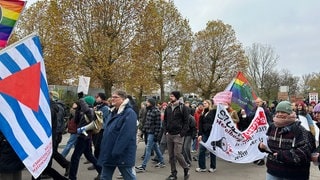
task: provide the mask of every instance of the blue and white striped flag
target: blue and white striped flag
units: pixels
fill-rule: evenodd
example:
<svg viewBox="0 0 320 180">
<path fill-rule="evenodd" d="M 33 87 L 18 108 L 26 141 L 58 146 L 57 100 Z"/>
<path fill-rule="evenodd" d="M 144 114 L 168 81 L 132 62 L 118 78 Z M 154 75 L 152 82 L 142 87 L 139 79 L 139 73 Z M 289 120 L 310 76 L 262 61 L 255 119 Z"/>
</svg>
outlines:
<svg viewBox="0 0 320 180">
<path fill-rule="evenodd" d="M 42 49 L 38 35 L 33 34 L 20 41 L 0 51 L 0 130 L 4 135 L 26 167 L 33 176 L 37 178 L 49 163 L 52 153 L 52 140 L 51 117 L 49 91 L 46 77 L 46 73 L 43 58 Z"/>
</svg>

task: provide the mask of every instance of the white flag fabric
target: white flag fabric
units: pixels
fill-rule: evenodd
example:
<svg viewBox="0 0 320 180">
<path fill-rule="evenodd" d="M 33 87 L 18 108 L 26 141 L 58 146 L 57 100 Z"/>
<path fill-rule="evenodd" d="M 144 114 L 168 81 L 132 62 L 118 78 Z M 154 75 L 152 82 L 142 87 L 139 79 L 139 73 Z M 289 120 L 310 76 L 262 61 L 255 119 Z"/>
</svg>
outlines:
<svg viewBox="0 0 320 180">
<path fill-rule="evenodd" d="M 45 68 L 40 40 L 38 36 L 34 34 L 4 49 L 0 53 L 0 102 L 1 106 L 0 111 L 0 129 L 30 173 L 37 178 L 49 163 L 52 152 L 52 136 L 51 121 L 50 100 Z"/>
<path fill-rule="evenodd" d="M 242 132 L 237 129 L 230 116 L 223 105 L 219 104 L 217 107 L 217 111 L 216 115 L 209 138 L 206 142 L 199 142 L 204 146 L 211 152 L 217 156 L 227 161 L 237 163 L 250 163 L 256 160 L 264 158 L 266 154 L 259 151 L 258 145 L 261 141 L 266 142 L 267 138 L 266 133 L 268 126 L 265 114 L 263 108 L 258 107 L 254 118 L 249 126 L 246 130 Z"/>
</svg>

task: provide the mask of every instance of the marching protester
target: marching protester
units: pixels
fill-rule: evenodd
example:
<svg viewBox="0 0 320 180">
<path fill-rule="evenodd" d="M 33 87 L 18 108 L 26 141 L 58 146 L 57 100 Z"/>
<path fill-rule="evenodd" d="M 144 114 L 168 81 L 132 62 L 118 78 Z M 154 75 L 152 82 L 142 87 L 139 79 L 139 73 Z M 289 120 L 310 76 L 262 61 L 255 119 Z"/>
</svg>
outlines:
<svg viewBox="0 0 320 180">
<path fill-rule="evenodd" d="M 313 113 L 314 119 L 316 122 L 317 127 L 320 128 L 320 103 L 319 103 L 315 105 L 313 109 Z M 314 163 L 319 165 L 320 163 L 320 157 L 319 155 L 320 145 L 318 145 L 317 150 L 317 152 L 313 153 L 312 158 L 312 160 Z M 320 134 L 319 137 L 317 138 L 320 138 Z M 320 166 L 319 167 L 320 169 Z"/>
<path fill-rule="evenodd" d="M 32 177 L 32 180 L 38 180 L 42 179 L 42 175 L 45 175 L 51 177 L 55 180 L 68 180 L 68 178 L 67 178 L 62 175 L 52 167 L 52 159 L 53 161 L 55 151 L 57 151 L 57 140 L 56 142 L 57 134 L 57 130 L 56 132 L 57 124 L 57 110 L 55 105 L 54 107 L 53 96 L 52 92 L 50 92 L 50 106 L 51 114 L 52 132 L 52 143 L 53 153 L 51 157 L 50 156 L 50 161 L 47 166 L 39 177 L 37 178 Z"/>
<path fill-rule="evenodd" d="M 238 125 L 238 129 L 241 131 L 245 131 L 249 126 L 251 122 L 251 121 L 247 115 L 244 109 L 240 109 L 238 112 L 239 121 Z"/>
<path fill-rule="evenodd" d="M 213 108 L 212 101 L 210 100 L 204 100 L 203 103 L 204 109 L 200 117 L 199 124 L 198 141 L 200 142 L 201 141 L 205 142 L 208 140 L 216 114 L 216 109 Z M 199 167 L 197 169 L 196 167 L 196 172 L 207 172 L 206 165 L 206 151 L 207 149 L 202 145 L 200 145 L 199 150 L 198 163 Z M 216 156 L 212 153 L 210 151 L 210 167 L 208 171 L 212 173 L 216 171 Z"/>
<path fill-rule="evenodd" d="M 265 100 L 264 102 L 259 96 L 255 101 L 255 108 L 252 112 L 252 113 L 249 114 L 249 118 L 248 116 L 250 122 L 252 121 L 255 115 L 258 108 L 259 107 L 263 108 L 265 114 L 267 119 L 268 124 L 270 125 L 272 122 L 272 117 L 268 108 L 267 107 Z M 253 163 L 259 166 L 261 166 L 265 164 L 265 163 L 264 159 L 260 159 L 253 162 Z"/>
<path fill-rule="evenodd" d="M 166 134 L 167 140 L 167 145 L 169 156 L 169 160 L 171 168 L 171 175 L 166 180 L 177 180 L 177 175 L 176 162 L 177 160 L 184 171 L 184 179 L 189 179 L 189 168 L 182 154 L 182 148 L 184 140 L 185 135 L 188 130 L 188 118 L 189 114 L 188 110 L 179 100 L 182 94 L 178 91 L 172 91 L 169 96 L 170 100 L 170 103 L 165 110 L 163 127 Z"/>
<path fill-rule="evenodd" d="M 20 180 L 22 179 L 22 175 L 21 171 L 23 170 L 24 166 L 24 165 L 9 143 L 0 130 L 0 179 L 3 180 Z"/>
<path fill-rule="evenodd" d="M 142 165 L 136 167 L 137 172 L 144 172 L 146 169 L 147 164 L 150 158 L 152 149 L 153 150 L 155 150 L 159 162 L 155 167 L 161 168 L 165 167 L 164 160 L 159 148 L 158 142 L 161 136 L 161 119 L 160 110 L 156 107 L 156 103 L 155 99 L 151 98 L 148 98 L 146 102 L 146 110 L 147 108 L 146 120 L 143 127 L 143 133 L 144 131 L 146 135 L 145 137 L 147 140 L 145 155 L 143 160 Z"/>
<path fill-rule="evenodd" d="M 69 153 L 71 149 L 75 144 L 77 139 L 77 126 L 74 119 L 75 117 L 75 112 L 78 106 L 81 106 L 77 104 L 79 103 L 78 102 L 74 102 L 70 110 L 70 114 L 68 122 L 68 130 L 67 130 L 70 135 L 66 145 L 61 154 L 62 154 L 62 156 L 66 157 Z"/>
<path fill-rule="evenodd" d="M 266 167 L 267 165 L 267 169 L 266 180 L 284 179 L 297 180 L 308 180 L 309 177 L 311 154 L 315 149 L 315 142 L 314 138 L 311 133 L 301 126 L 299 121 L 296 122 L 296 115 L 291 106 L 290 102 L 286 101 L 281 101 L 276 107 L 276 114 L 273 119 L 273 123 L 269 125 L 267 132 L 268 139 L 267 142 L 260 142 L 259 147 L 258 145 L 260 151 L 268 153 Z"/>
<path fill-rule="evenodd" d="M 105 94 L 101 92 L 97 94 L 95 98 L 96 105 L 94 108 L 95 110 L 100 111 L 103 113 L 103 123 L 106 123 L 108 114 L 109 114 L 110 109 L 107 104 L 106 102 L 107 98 Z M 96 159 L 98 159 L 100 152 L 101 141 L 102 139 L 104 129 L 102 128 L 97 134 L 93 134 L 92 136 L 92 140 L 94 147 L 94 151 L 93 153 Z M 96 166 L 92 165 L 88 167 L 88 170 L 94 170 Z"/>
<path fill-rule="evenodd" d="M 62 134 L 64 133 L 65 129 L 65 125 L 64 121 L 65 111 L 62 103 L 58 101 L 59 95 L 56 91 L 51 91 L 50 93 L 51 103 L 52 109 L 53 109 L 55 113 L 55 117 L 53 120 L 56 125 L 53 129 L 54 133 L 53 144 L 53 158 L 59 165 L 65 169 L 65 174 L 63 175 L 68 176 L 69 174 L 70 166 L 70 162 L 59 152 L 58 151 L 58 147 L 62 140 Z"/>
<path fill-rule="evenodd" d="M 164 118 L 164 114 L 166 107 L 167 109 L 168 104 L 165 102 L 164 101 L 161 105 L 160 114 L 161 112 L 161 134 L 162 134 L 159 147 L 160 147 L 161 154 L 164 154 L 166 149 L 167 149 L 167 140 L 163 125 Z"/>
<path fill-rule="evenodd" d="M 98 179 L 101 172 L 101 167 L 97 165 L 97 160 L 93 155 L 91 149 L 92 132 L 90 131 L 87 132 L 87 135 L 83 134 L 84 129 L 80 128 L 77 128 L 81 131 L 78 131 L 79 135 L 76 142 L 73 153 L 71 157 L 71 165 L 70 169 L 69 178 L 71 180 L 76 180 L 77 178 L 77 174 L 81 155 L 84 154 L 88 161 L 90 161 L 94 166 L 99 175 L 95 178 Z M 87 125 L 94 120 L 94 113 L 92 108 L 94 104 L 95 100 L 93 96 L 87 96 L 82 99 L 79 100 L 79 107 L 77 107 L 75 114 L 75 122 L 77 123 L 77 127 L 82 127 L 86 125 Z"/>
<path fill-rule="evenodd" d="M 311 133 L 314 135 L 315 135 L 315 128 L 313 123 L 313 119 L 312 118 L 307 111 L 307 107 L 304 102 L 300 101 L 295 104 L 296 106 L 295 110 L 297 117 L 298 120 L 300 118 L 299 115 L 306 118 L 308 125 L 309 128 Z"/>
<path fill-rule="evenodd" d="M 104 131 L 101 143 L 100 155 L 99 156 L 98 163 L 102 166 L 102 170 L 100 178 L 102 180 L 111 180 L 114 173 L 116 166 L 121 173 L 122 177 L 126 180 L 136 180 L 136 176 L 135 172 L 133 168 L 135 164 L 136 156 L 136 151 L 137 147 L 136 142 L 136 133 L 137 117 L 136 113 L 132 108 L 128 98 L 126 92 L 118 90 L 111 95 L 112 101 L 112 107 L 108 116 L 107 121 L 104 126 Z"/>
<path fill-rule="evenodd" d="M 203 108 L 203 104 L 201 101 L 196 108 L 196 110 L 194 114 L 194 116 L 196 123 L 197 134 L 198 134 L 199 128 L 199 123 L 200 117 L 203 111 L 204 107 Z M 198 151 L 199 143 L 197 137 L 195 137 L 193 141 L 192 148 L 192 152 L 196 152 Z M 194 155 L 193 160 L 197 160 L 197 157 L 195 156 Z"/>
</svg>

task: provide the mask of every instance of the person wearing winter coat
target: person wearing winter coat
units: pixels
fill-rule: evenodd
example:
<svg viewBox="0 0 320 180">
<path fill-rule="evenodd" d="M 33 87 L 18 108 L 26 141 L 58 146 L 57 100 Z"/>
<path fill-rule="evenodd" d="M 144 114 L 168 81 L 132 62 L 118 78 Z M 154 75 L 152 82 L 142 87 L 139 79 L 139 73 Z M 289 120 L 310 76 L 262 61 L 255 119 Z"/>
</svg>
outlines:
<svg viewBox="0 0 320 180">
<path fill-rule="evenodd" d="M 118 90 L 112 94 L 112 107 L 108 116 L 107 121 L 104 125 L 104 131 L 101 143 L 100 152 L 98 163 L 102 168 L 100 179 L 103 180 L 111 180 L 116 167 L 118 168 L 121 173 L 122 177 L 127 180 L 136 180 L 136 176 L 133 168 L 135 164 L 136 156 L 136 151 L 137 147 L 136 142 L 136 134 L 137 116 L 135 112 L 132 108 L 128 98 L 126 92 Z"/>
<path fill-rule="evenodd" d="M 201 141 L 206 142 L 209 138 L 212 127 L 212 125 L 214 121 L 216 113 L 216 109 L 214 109 L 211 100 L 204 100 L 203 105 L 204 105 L 204 109 L 201 116 L 200 115 L 199 126 L 198 139 L 199 143 Z M 199 167 L 194 171 L 199 172 L 208 172 L 212 173 L 216 171 L 216 156 L 212 153 L 210 151 L 210 167 L 207 171 L 206 166 L 206 151 L 207 149 L 202 145 L 200 145 L 199 150 L 198 163 Z"/>
<path fill-rule="evenodd" d="M 276 114 L 273 120 L 273 122 L 269 127 L 266 134 L 267 134 L 268 138 L 267 142 L 260 142 L 258 147 L 261 152 L 266 152 L 268 153 L 266 165 L 267 167 L 267 171 L 266 180 L 282 179 L 295 180 L 309 180 L 311 154 L 315 149 L 315 141 L 311 133 L 302 126 L 299 121 L 296 121 L 296 115 L 294 111 L 292 111 L 291 103 L 287 101 L 282 101 L 277 105 L 276 110 Z"/>
</svg>

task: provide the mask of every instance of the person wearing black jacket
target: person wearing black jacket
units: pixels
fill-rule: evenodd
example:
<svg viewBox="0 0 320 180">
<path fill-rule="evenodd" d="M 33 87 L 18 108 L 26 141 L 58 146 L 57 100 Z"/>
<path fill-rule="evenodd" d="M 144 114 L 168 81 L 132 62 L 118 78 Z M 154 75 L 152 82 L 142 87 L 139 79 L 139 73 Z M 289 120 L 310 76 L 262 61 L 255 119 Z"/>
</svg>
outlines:
<svg viewBox="0 0 320 180">
<path fill-rule="evenodd" d="M 57 120 L 56 122 L 57 116 L 56 111 L 57 111 L 55 106 L 54 106 L 52 101 L 50 101 L 51 118 L 52 128 L 52 134 L 53 150 L 53 154 L 51 157 L 50 161 L 47 166 L 42 173 L 42 174 L 47 175 L 51 177 L 55 180 L 68 180 L 68 178 L 67 178 L 62 175 L 52 167 L 52 160 L 54 157 L 54 153 L 56 146 L 56 134 Z M 41 175 L 37 178 L 32 177 L 32 180 L 39 180 L 42 178 Z"/>
<path fill-rule="evenodd" d="M 201 141 L 206 142 L 208 139 L 210 135 L 212 127 L 212 125 L 214 121 L 216 113 L 216 109 L 214 109 L 211 100 L 204 100 L 203 105 L 204 105 L 204 109 L 201 116 L 200 115 L 199 126 L 198 139 L 199 143 Z M 197 169 L 196 167 L 196 172 L 205 172 L 207 171 L 206 166 L 206 156 L 205 158 L 206 148 L 202 145 L 200 145 L 199 152 L 198 163 L 199 167 Z M 210 167 L 208 171 L 212 173 L 216 171 L 216 156 L 212 153 L 210 151 Z"/>
<path fill-rule="evenodd" d="M 167 107 L 164 114 L 164 119 L 163 126 L 167 139 L 167 143 L 169 158 L 171 169 L 171 175 L 166 179 L 171 180 L 176 180 L 177 178 L 176 161 L 178 161 L 180 165 L 184 170 L 184 179 L 189 179 L 189 168 L 182 154 L 182 149 L 184 140 L 184 136 L 185 136 L 189 128 L 188 123 L 188 117 L 189 115 L 187 107 L 183 105 L 181 109 L 180 107 L 182 103 L 178 99 L 182 96 L 179 91 L 174 91 L 170 93 L 170 103 Z"/>
<path fill-rule="evenodd" d="M 3 180 L 21 180 L 22 178 L 21 170 L 25 167 L 24 165 L 11 146 L 1 131 L 0 133 L 0 179 Z"/>
<path fill-rule="evenodd" d="M 147 140 L 145 155 L 143 162 L 141 165 L 136 167 L 136 170 L 140 172 L 144 172 L 151 155 L 151 151 L 155 149 L 159 162 L 156 166 L 157 167 L 161 167 L 159 168 L 165 167 L 163 157 L 160 151 L 158 142 L 161 136 L 161 117 L 160 119 L 161 114 L 159 109 L 155 106 L 156 102 L 154 98 L 148 98 L 146 102 L 146 107 L 147 111 L 145 125 L 144 123 L 143 130 L 146 135 L 145 137 Z"/>
</svg>

